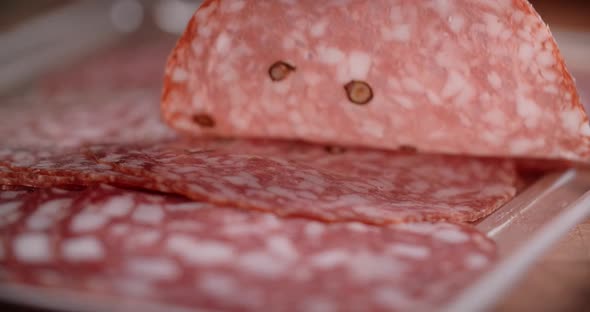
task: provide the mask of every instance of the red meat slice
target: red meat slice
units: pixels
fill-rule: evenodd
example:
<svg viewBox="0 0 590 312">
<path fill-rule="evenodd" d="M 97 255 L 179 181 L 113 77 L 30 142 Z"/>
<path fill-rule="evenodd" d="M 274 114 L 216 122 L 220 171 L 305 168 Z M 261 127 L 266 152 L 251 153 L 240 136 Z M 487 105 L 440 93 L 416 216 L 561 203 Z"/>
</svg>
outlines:
<svg viewBox="0 0 590 312">
<path fill-rule="evenodd" d="M 283 216 L 301 216 L 328 221 L 358 221 L 375 224 L 392 223 L 406 221 L 430 221 L 437 220 L 474 221 L 487 215 L 516 195 L 518 177 L 512 161 L 506 160 L 483 159 L 382 151 L 352 150 L 336 152 L 332 149 L 299 143 L 248 141 L 211 141 L 176 141 L 168 143 L 131 146 L 127 145 L 101 145 L 75 149 L 65 153 L 60 148 L 51 153 L 48 149 L 0 149 L 0 164 L 6 168 L 0 175 L 0 182 L 12 185 L 41 186 L 107 183 L 184 195 L 190 198 L 249 209 L 268 211 Z"/>
<path fill-rule="evenodd" d="M 218 309 L 230 311 L 404 311 L 431 310 L 453 297 L 493 263 L 495 256 L 495 244 L 470 227 L 447 223 L 419 223 L 377 227 L 356 223 L 327 224 L 303 219 L 279 218 L 270 214 L 248 212 L 188 201 L 181 198 L 98 186 L 80 190 L 45 189 L 24 195 L 0 191 L 0 210 L 2 217 L 16 209 L 25 212 L 0 225 L 2 285 L 25 284 L 50 289 L 70 289 L 79 295 L 90 294 L 106 295 L 123 302 L 134 300 L 193 308 Z"/>
<path fill-rule="evenodd" d="M 527 0 L 478 1 L 469 0 L 431 1 L 352 0 L 348 1 L 256 1 L 208 0 L 197 10 L 167 64 L 162 108 L 166 122 L 189 135 L 297 139 L 328 144 L 394 149 L 409 145 L 425 152 L 488 156 L 539 158 L 559 158 L 587 162 L 590 158 L 590 126 L 572 79 L 549 29 Z"/>
<path fill-rule="evenodd" d="M 96 143 L 127 143 L 164 140 L 175 136 L 174 132 L 163 123 L 160 118 L 156 91 L 140 91 L 136 90 L 116 93 L 71 93 L 53 97 L 33 95 L 9 99 L 6 107 L 0 108 L 0 114 L 2 118 L 0 125 L 0 146 L 55 146 L 70 147 Z"/>
<path fill-rule="evenodd" d="M 108 93 L 138 89 L 147 89 L 159 92 L 161 88 L 166 60 L 174 46 L 175 38 L 162 36 L 155 39 L 153 35 L 148 39 L 142 39 L 118 44 L 103 51 L 90 55 L 78 63 L 47 74 L 40 79 L 37 86 L 40 93 L 46 96 L 65 95 L 80 92 L 104 92 Z"/>
</svg>

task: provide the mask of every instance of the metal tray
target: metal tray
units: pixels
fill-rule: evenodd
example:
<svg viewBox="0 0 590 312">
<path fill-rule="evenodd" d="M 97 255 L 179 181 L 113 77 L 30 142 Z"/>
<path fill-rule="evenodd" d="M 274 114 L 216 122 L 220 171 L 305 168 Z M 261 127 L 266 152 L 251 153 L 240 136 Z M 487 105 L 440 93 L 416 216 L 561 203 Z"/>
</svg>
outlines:
<svg viewBox="0 0 590 312">
<path fill-rule="evenodd" d="M 549 248 L 577 224 L 590 217 L 590 170 L 571 169 L 548 174 L 529 185 L 514 199 L 475 226 L 497 242 L 500 260 L 485 274 L 445 307 L 440 308 L 444 311 L 484 311 L 493 309 L 495 305 L 528 270 L 535 261 Z M 113 21 L 117 9 L 137 10 L 137 1 L 123 0 L 119 1 L 81 1 L 50 13 L 0 36 L 0 46 L 12 48 L 0 51 L 0 94 L 23 92 L 19 88 L 41 73 L 80 58 L 100 47 L 129 35 L 131 29 L 115 25 Z M 52 290 L 20 285 L 0 283 L 0 301 L 49 309 L 72 311 L 188 311 L 185 308 L 134 301 L 113 301 L 108 298 L 72 291 Z M 586 55 L 590 55 L 590 35 L 556 31 L 556 36 L 572 70 L 590 71 L 590 62 L 586 62 Z M 49 39 L 39 35 L 39 30 L 49 25 L 63 30 L 62 34 Z M 144 1 L 142 11 L 142 19 L 148 10 L 154 8 L 154 1 Z M 179 6 L 189 5 L 181 0 L 168 0 L 168 7 L 163 10 L 175 10 L 169 6 L 174 2 Z M 175 28 L 160 17 L 160 22 L 168 32 L 176 32 Z M 85 26 L 81 28 L 70 26 L 82 21 Z M 69 39 L 62 39 L 64 31 Z M 27 38 L 25 45 L 22 38 Z M 194 0 L 190 5 L 196 6 Z"/>
</svg>

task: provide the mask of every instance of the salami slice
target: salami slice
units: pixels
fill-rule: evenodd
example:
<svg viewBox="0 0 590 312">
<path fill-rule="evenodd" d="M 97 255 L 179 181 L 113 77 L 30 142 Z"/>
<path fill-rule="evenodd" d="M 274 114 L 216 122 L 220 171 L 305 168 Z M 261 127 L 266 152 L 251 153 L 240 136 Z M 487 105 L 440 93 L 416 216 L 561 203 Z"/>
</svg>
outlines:
<svg viewBox="0 0 590 312">
<path fill-rule="evenodd" d="M 162 80 L 166 59 L 173 47 L 175 38 L 171 36 L 160 36 L 155 39 L 153 35 L 148 39 L 134 40 L 122 43 L 89 56 L 76 64 L 67 66 L 63 69 L 49 73 L 39 80 L 37 87 L 40 94 L 53 96 L 67 94 L 74 92 L 104 92 L 108 93 L 138 89 L 148 89 L 156 91 L 161 90 Z"/>
<path fill-rule="evenodd" d="M 526 0 L 479 1 L 462 0 L 442 1 L 363 1 L 254 1 L 208 0 L 198 9 L 167 64 L 162 108 L 166 121 L 175 128 L 192 135 L 238 136 L 295 139 L 331 144 L 393 149 L 408 146 L 427 152 L 495 156 L 542 158 L 559 158 L 587 161 L 590 154 L 590 128 L 573 81 L 565 66 L 557 46 L 548 28 Z"/>
<path fill-rule="evenodd" d="M 113 93 L 70 93 L 52 97 L 33 95 L 10 99 L 5 107 L 0 108 L 0 113 L 3 121 L 0 125 L 0 146 L 56 146 L 69 147 L 95 143 L 125 143 L 163 140 L 175 137 L 174 131 L 168 128 L 160 119 L 157 101 L 158 91 L 130 90 Z"/>
<path fill-rule="evenodd" d="M 300 219 L 285 219 L 262 213 L 251 213 L 189 201 L 179 198 L 100 186 L 81 190 L 44 189 L 12 201 L 13 206 L 28 206 L 27 213 L 20 215 L 13 223 L 0 225 L 3 252 L 0 261 L 3 273 L 0 282 L 32 285 L 50 289 L 71 289 L 80 295 L 89 294 L 107 295 L 117 299 L 169 304 L 182 307 L 234 311 L 405 311 L 430 310 L 450 299 L 493 263 L 495 256 L 495 245 L 483 235 L 469 227 L 447 223 L 422 223 L 377 227 L 354 223 L 329 224 Z M 0 211 L 7 211 L 3 202 Z"/>
<path fill-rule="evenodd" d="M 109 183 L 183 195 L 196 200 L 203 200 L 249 209 L 269 211 L 282 216 L 301 216 L 328 221 L 359 221 L 374 224 L 394 223 L 404 221 L 424 221 L 439 220 L 474 221 L 487 215 L 515 196 L 518 179 L 513 162 L 506 160 L 483 159 L 396 152 L 361 150 L 336 151 L 313 145 L 289 142 L 229 141 L 210 140 L 206 141 L 176 141 L 169 143 L 131 146 L 127 145 L 103 145 L 81 148 L 65 153 L 59 149 L 50 154 L 46 148 L 41 152 L 30 149 L 0 151 L 0 163 L 7 167 L 7 172 L 0 172 L 0 179 L 4 184 L 38 186 L 81 184 Z"/>
</svg>

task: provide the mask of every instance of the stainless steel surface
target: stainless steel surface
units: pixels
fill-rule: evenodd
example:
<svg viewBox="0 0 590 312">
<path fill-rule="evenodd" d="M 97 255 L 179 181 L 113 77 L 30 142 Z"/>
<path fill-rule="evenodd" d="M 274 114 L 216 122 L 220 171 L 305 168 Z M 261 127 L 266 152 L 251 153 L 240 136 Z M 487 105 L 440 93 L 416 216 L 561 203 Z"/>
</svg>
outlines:
<svg viewBox="0 0 590 312">
<path fill-rule="evenodd" d="M 447 307 L 443 311 L 484 311 L 493 307 L 495 303 L 511 290 L 512 286 L 521 278 L 540 256 L 572 228 L 590 216 L 590 172 L 571 169 L 561 173 L 549 174 L 535 183 L 507 204 L 478 224 L 477 228 L 488 234 L 497 243 L 500 260 L 491 270 Z"/>
</svg>

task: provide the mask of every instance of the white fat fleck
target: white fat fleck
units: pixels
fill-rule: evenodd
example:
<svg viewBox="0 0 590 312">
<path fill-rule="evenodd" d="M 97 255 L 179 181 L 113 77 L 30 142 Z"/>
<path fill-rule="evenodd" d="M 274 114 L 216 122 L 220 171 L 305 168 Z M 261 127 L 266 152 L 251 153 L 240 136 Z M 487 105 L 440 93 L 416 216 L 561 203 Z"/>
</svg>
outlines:
<svg viewBox="0 0 590 312">
<path fill-rule="evenodd" d="M 309 258 L 309 260 L 312 265 L 321 269 L 332 269 L 338 266 L 345 264 L 350 257 L 350 253 L 349 253 L 344 250 L 335 249 L 323 251 L 314 255 Z"/>
<path fill-rule="evenodd" d="M 168 239 L 166 248 L 171 252 L 179 255 L 189 262 L 204 265 L 212 265 L 230 262 L 234 257 L 234 252 L 232 247 L 227 244 L 222 242 L 201 240 L 196 240 L 189 236 L 177 234 Z"/>
<path fill-rule="evenodd" d="M 188 78 L 188 72 L 185 70 L 181 68 L 175 68 L 173 71 L 172 75 L 172 79 L 173 81 L 178 83 L 186 81 Z"/>
<path fill-rule="evenodd" d="M 347 261 L 347 267 L 351 275 L 355 280 L 363 282 L 378 280 L 388 276 L 394 276 L 400 274 L 406 267 L 400 262 L 396 262 L 394 259 L 370 252 L 360 252 L 350 255 Z"/>
<path fill-rule="evenodd" d="M 465 260 L 465 264 L 471 269 L 477 270 L 485 268 L 490 262 L 490 260 L 485 256 L 481 254 L 471 253 L 473 254 L 469 254 Z"/>
<path fill-rule="evenodd" d="M 302 311 L 311 312 L 333 312 L 338 311 L 338 304 L 328 299 L 324 298 L 306 298 L 303 303 L 303 307 Z"/>
<path fill-rule="evenodd" d="M 235 0 L 228 2 L 225 3 L 229 4 L 225 7 L 227 12 L 231 13 L 235 13 L 241 11 L 245 6 L 245 1 L 241 0 Z"/>
<path fill-rule="evenodd" d="M 265 252 L 249 252 L 239 257 L 238 264 L 241 269 L 246 271 L 252 274 L 258 275 L 262 277 L 269 278 L 275 278 L 281 275 L 287 271 L 288 265 L 284 262 L 277 258 L 272 256 Z"/>
<path fill-rule="evenodd" d="M 512 19 L 516 22 L 521 22 L 524 18 L 525 17 L 524 12 L 523 12 L 520 10 L 516 10 L 512 11 Z"/>
<path fill-rule="evenodd" d="M 171 280 L 177 278 L 180 274 L 180 270 L 175 262 L 170 259 L 162 258 L 137 258 L 127 261 L 127 267 L 129 272 L 142 278 L 153 280 Z"/>
<path fill-rule="evenodd" d="M 70 226 L 72 231 L 76 233 L 93 231 L 99 229 L 105 225 L 108 221 L 107 217 L 101 214 L 86 212 L 87 213 L 82 213 L 75 216 L 71 222 Z"/>
<path fill-rule="evenodd" d="M 429 234 L 433 232 L 433 231 L 437 229 L 437 226 L 433 224 L 429 223 L 405 223 L 401 224 L 395 225 L 393 227 L 397 229 L 403 230 L 409 232 L 419 234 Z"/>
<path fill-rule="evenodd" d="M 141 246 L 151 245 L 155 243 L 160 239 L 161 235 L 162 234 L 158 231 L 154 230 L 146 230 L 136 234 L 129 238 L 128 243 L 132 244 L 143 245 Z"/>
<path fill-rule="evenodd" d="M 500 89 L 502 86 L 502 80 L 498 73 L 494 71 L 493 71 L 489 73 L 488 72 L 487 78 L 489 83 L 492 87 L 496 89 Z"/>
<path fill-rule="evenodd" d="M 303 77 L 307 85 L 314 86 L 318 84 L 322 81 L 322 76 L 319 74 L 314 72 L 308 71 L 307 71 L 303 73 Z"/>
<path fill-rule="evenodd" d="M 541 76 L 548 82 L 554 82 L 558 79 L 559 75 L 552 67 L 548 68 L 541 69 Z M 545 88 L 553 86 L 551 85 L 546 85 L 546 87 Z M 559 92 L 555 92 L 556 95 Z"/>
<path fill-rule="evenodd" d="M 295 40 L 289 37 L 284 37 L 282 41 L 282 45 L 285 50 L 291 50 L 295 48 L 296 44 Z"/>
<path fill-rule="evenodd" d="M 52 254 L 49 237 L 45 234 L 39 233 L 27 233 L 17 236 L 13 243 L 14 254 L 17 259 L 22 262 L 35 263 L 47 262 L 52 258 Z"/>
<path fill-rule="evenodd" d="M 523 95 L 519 94 L 516 99 L 517 103 L 517 111 L 518 115 L 524 119 L 526 127 L 531 127 L 535 126 L 538 119 L 542 113 L 541 109 L 539 108 L 538 104 L 531 99 Z"/>
<path fill-rule="evenodd" d="M 377 138 L 381 138 L 385 135 L 385 130 L 383 126 L 375 122 L 370 120 L 367 120 L 362 123 L 361 127 L 361 131 L 365 134 L 372 137 Z"/>
<path fill-rule="evenodd" d="M 294 200 L 298 199 L 298 198 L 294 192 L 292 191 L 279 186 L 272 186 L 265 189 L 269 192 L 276 195 Z"/>
<path fill-rule="evenodd" d="M 135 222 L 150 224 L 157 224 L 161 223 L 164 218 L 164 213 L 160 205 L 154 204 L 140 204 L 133 213 L 132 218 Z"/>
<path fill-rule="evenodd" d="M 100 260 L 104 258 L 105 254 L 103 246 L 101 242 L 94 237 L 90 236 L 85 237 L 73 238 L 63 241 L 62 246 L 62 253 L 65 259 L 71 261 L 77 262 L 92 261 Z"/>
<path fill-rule="evenodd" d="M 366 80 L 370 70 L 372 62 L 371 56 L 367 53 L 359 51 L 354 51 L 349 54 L 348 61 L 349 72 L 350 78 L 357 80 Z"/>
<path fill-rule="evenodd" d="M 240 291 L 240 289 L 235 281 L 232 277 L 226 275 L 207 273 L 199 278 L 199 288 L 209 295 L 214 297 L 226 299 L 235 295 Z"/>
<path fill-rule="evenodd" d="M 486 31 L 490 36 L 497 37 L 501 34 L 504 29 L 504 25 L 501 22 L 499 17 L 495 14 L 483 14 L 483 19 L 486 25 Z"/>
<path fill-rule="evenodd" d="M 523 154 L 528 152 L 532 149 L 534 148 L 534 144 L 531 140 L 524 138 L 513 138 L 510 142 L 510 149 L 511 153 L 516 154 Z"/>
<path fill-rule="evenodd" d="M 382 35 L 383 39 L 387 41 L 408 42 L 411 38 L 411 26 L 408 24 L 402 24 L 400 25 L 396 25 L 392 28 L 382 28 Z"/>
<path fill-rule="evenodd" d="M 307 237 L 316 239 L 323 235 L 325 231 L 325 226 L 323 223 L 311 221 L 305 225 L 304 232 Z"/>
<path fill-rule="evenodd" d="M 430 90 L 426 90 L 426 95 L 431 104 L 436 105 L 441 105 L 442 103 L 441 99 L 440 98 L 434 91 Z"/>
<path fill-rule="evenodd" d="M 455 33 L 459 33 L 461 31 L 465 24 L 465 20 L 463 16 L 459 15 L 452 15 L 454 16 L 450 16 L 448 19 L 449 28 Z"/>
<path fill-rule="evenodd" d="M 318 38 L 324 35 L 327 27 L 328 23 L 327 21 L 319 21 L 321 22 L 317 22 L 311 27 L 310 32 L 312 36 L 313 37 Z"/>
<path fill-rule="evenodd" d="M 21 205 L 23 203 L 19 202 L 15 201 L 16 202 L 9 202 L 1 204 L 0 205 L 0 217 L 4 217 L 11 214 L 17 210 Z"/>
<path fill-rule="evenodd" d="M 346 223 L 346 228 L 355 232 L 361 233 L 368 232 L 370 228 L 368 225 L 362 223 L 356 222 Z"/>
<path fill-rule="evenodd" d="M 537 64 L 544 67 L 549 67 L 555 65 L 555 58 L 552 53 L 551 51 L 543 51 L 537 55 Z"/>
<path fill-rule="evenodd" d="M 341 50 L 337 48 L 325 47 L 319 47 L 317 52 L 318 56 L 318 61 L 326 64 L 330 64 L 332 65 L 337 64 L 344 60 L 345 56 L 345 55 Z"/>
<path fill-rule="evenodd" d="M 483 115 L 484 120 L 491 124 L 492 125 L 498 127 L 502 127 L 506 126 L 507 120 L 505 113 L 502 110 L 498 109 L 491 109 L 491 110 L 484 112 Z"/>
<path fill-rule="evenodd" d="M 238 175 L 234 176 L 227 176 L 223 178 L 225 180 L 235 185 L 242 186 L 246 186 L 254 188 L 261 188 L 261 185 L 259 183 L 258 178 L 251 174 L 246 172 L 240 172 Z"/>
<path fill-rule="evenodd" d="M 466 234 L 462 232 L 457 229 L 442 229 L 440 230 L 435 232 L 434 237 L 439 240 L 442 241 L 449 243 L 457 244 L 466 242 L 469 240 L 469 236 Z"/>
<path fill-rule="evenodd" d="M 222 32 L 218 37 L 215 43 L 215 50 L 221 55 L 223 55 L 229 52 L 231 47 L 231 38 L 226 32 Z"/>
<path fill-rule="evenodd" d="M 397 103 L 401 106 L 406 109 L 412 109 L 414 108 L 414 104 L 412 100 L 408 97 L 400 95 L 394 95 L 393 97 Z"/>
<path fill-rule="evenodd" d="M 406 90 L 412 92 L 420 93 L 424 92 L 424 87 L 421 83 L 416 80 L 412 78 L 404 78 L 400 80 L 402 84 L 405 89 Z"/>
<path fill-rule="evenodd" d="M 580 128 L 580 134 L 584 136 L 590 136 L 590 124 L 586 122 L 585 124 L 584 122 Z"/>
<path fill-rule="evenodd" d="M 470 84 L 467 84 L 460 93 L 455 102 L 459 105 L 465 105 L 469 103 L 475 95 L 475 91 Z M 471 125 L 470 121 L 466 122 L 465 121 L 470 119 L 462 118 L 462 122 L 470 127 Z M 464 117 L 464 115 L 460 115 L 460 117 Z"/>
<path fill-rule="evenodd" d="M 55 220 L 48 216 L 36 214 L 34 214 L 28 218 L 26 223 L 28 228 L 28 229 L 32 230 L 41 231 L 46 230 L 50 228 L 54 225 Z"/>
<path fill-rule="evenodd" d="M 432 7 L 438 12 L 440 16 L 445 17 L 447 17 L 453 10 L 452 6 L 453 1 L 449 0 L 431 0 Z"/>
<path fill-rule="evenodd" d="M 581 113 L 579 111 L 575 110 L 565 110 L 567 111 L 562 111 L 560 114 L 561 121 L 564 128 L 568 131 L 573 134 L 577 134 L 580 130 L 580 126 L 582 125 L 583 121 L 583 117 Z"/>
<path fill-rule="evenodd" d="M 192 211 L 204 209 L 212 207 L 210 205 L 206 203 L 196 202 L 186 202 L 188 203 L 170 204 L 165 205 L 165 208 L 169 211 Z"/>
<path fill-rule="evenodd" d="M 70 206 L 72 199 L 66 199 L 59 199 L 46 202 L 40 206 L 39 207 L 37 211 L 38 213 L 46 215 L 55 215 L 57 214 L 63 209 Z"/>
<path fill-rule="evenodd" d="M 127 215 L 134 205 L 133 196 L 123 195 L 125 196 L 119 196 L 113 197 L 102 205 L 101 212 L 105 215 L 111 217 L 121 217 Z"/>
<path fill-rule="evenodd" d="M 416 300 L 413 300 L 402 292 L 400 289 L 391 288 L 387 287 L 382 287 L 384 288 L 379 288 L 374 292 L 373 297 L 374 301 L 378 304 L 385 307 L 389 310 L 401 311 L 410 310 L 415 310 L 417 307 Z M 416 310 L 422 310 L 421 308 Z"/>
<path fill-rule="evenodd" d="M 299 257 L 299 253 L 289 238 L 284 236 L 272 236 L 266 240 L 267 245 L 270 252 L 275 255 L 287 260 L 294 261 Z"/>
<path fill-rule="evenodd" d="M 522 42 L 519 47 L 518 54 L 521 60 L 526 62 L 528 64 L 532 62 L 532 60 L 534 52 L 534 48 L 530 43 L 526 42 Z"/>
<path fill-rule="evenodd" d="M 398 243 L 394 245 L 390 246 L 389 251 L 395 254 L 393 255 L 406 257 L 414 259 L 421 260 L 428 258 L 430 255 L 430 249 L 422 246 Z"/>
<path fill-rule="evenodd" d="M 448 75 L 445 86 L 443 88 L 442 93 L 441 93 L 443 97 L 448 98 L 453 96 L 459 93 L 468 84 L 464 77 L 459 73 L 457 71 L 451 70 Z"/>
<path fill-rule="evenodd" d="M 435 197 L 442 199 L 446 198 L 450 198 L 459 195 L 463 194 L 466 190 L 459 188 L 444 188 L 446 189 L 442 189 L 438 190 L 431 195 Z"/>
</svg>

